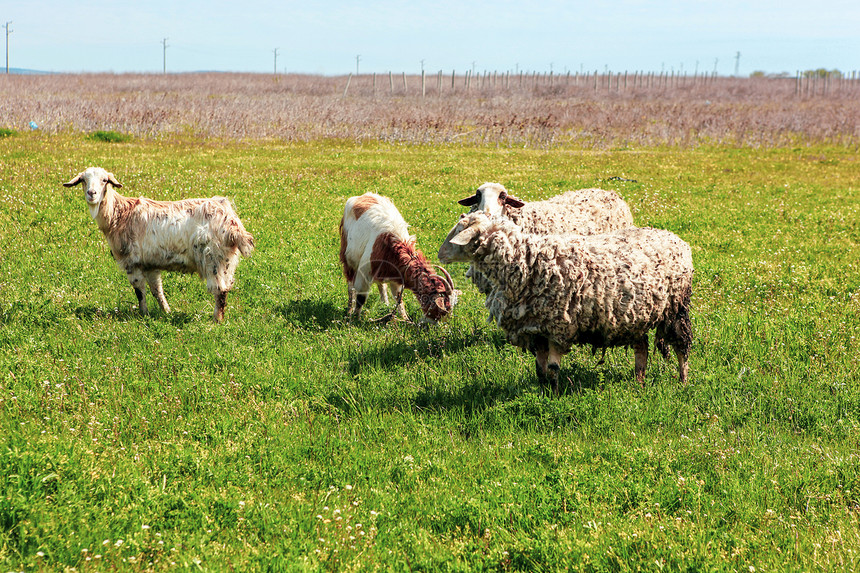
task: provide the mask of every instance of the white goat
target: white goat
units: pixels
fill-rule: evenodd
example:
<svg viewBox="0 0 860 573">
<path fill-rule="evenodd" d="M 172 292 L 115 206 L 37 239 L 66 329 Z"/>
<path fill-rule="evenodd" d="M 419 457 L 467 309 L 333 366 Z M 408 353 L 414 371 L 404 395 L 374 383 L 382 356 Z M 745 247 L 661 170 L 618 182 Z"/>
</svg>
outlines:
<svg viewBox="0 0 860 573">
<path fill-rule="evenodd" d="M 444 277 L 433 272 L 431 265 L 416 245 L 415 237 L 409 235 L 407 224 L 390 199 L 373 193 L 366 193 L 360 196 L 350 197 L 346 202 L 340 226 L 341 244 L 339 256 L 348 285 L 348 316 L 359 316 L 372 283 L 377 283 L 383 302 L 387 302 L 384 287 L 386 283 L 391 285 L 395 293 L 396 305 L 392 313 L 384 318 L 387 322 L 397 311 L 404 320 L 409 321 L 402 300 L 402 295 L 404 287 L 414 292 L 426 319 L 432 323 L 449 316 L 456 302 L 458 293 L 454 290 L 450 275 L 440 267 Z"/>
<path fill-rule="evenodd" d="M 169 314 L 170 309 L 163 292 L 161 271 L 196 273 L 206 281 L 207 289 L 215 298 L 214 322 L 223 321 L 227 295 L 234 283 L 234 274 L 240 254 L 248 257 L 254 249 L 253 237 L 247 232 L 228 199 L 224 197 L 201 198 L 176 201 L 154 201 L 143 197 L 131 198 L 123 196 L 114 190 L 122 187 L 114 175 L 99 167 L 90 167 L 62 185 L 71 187 L 82 184 L 90 214 L 104 234 L 118 266 L 125 271 L 137 297 L 141 314 L 148 314 L 145 292 L 145 282 L 163 310 Z"/>
</svg>

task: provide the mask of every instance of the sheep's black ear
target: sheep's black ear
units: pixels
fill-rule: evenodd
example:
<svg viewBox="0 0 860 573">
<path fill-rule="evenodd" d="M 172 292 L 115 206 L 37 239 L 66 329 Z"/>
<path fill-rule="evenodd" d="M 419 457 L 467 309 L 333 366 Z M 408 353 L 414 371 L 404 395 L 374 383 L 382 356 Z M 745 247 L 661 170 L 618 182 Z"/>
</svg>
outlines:
<svg viewBox="0 0 860 573">
<path fill-rule="evenodd" d="M 111 184 L 116 188 L 122 188 L 122 184 L 118 182 L 116 178 L 112 173 L 108 173 L 108 179 Z"/>
<path fill-rule="evenodd" d="M 459 199 L 458 203 L 464 206 L 471 206 L 476 204 L 479 202 L 479 198 L 477 194 L 474 195 L 460 200 Z"/>
<path fill-rule="evenodd" d="M 77 185 L 81 183 L 83 178 L 82 177 L 83 173 L 79 173 L 79 174 L 69 181 L 65 183 L 63 183 L 63 186 L 68 187 L 72 187 Z"/>
<path fill-rule="evenodd" d="M 514 196 L 507 195 L 504 200 L 504 204 L 508 205 L 515 208 L 519 208 L 524 207 L 525 203 Z"/>
</svg>

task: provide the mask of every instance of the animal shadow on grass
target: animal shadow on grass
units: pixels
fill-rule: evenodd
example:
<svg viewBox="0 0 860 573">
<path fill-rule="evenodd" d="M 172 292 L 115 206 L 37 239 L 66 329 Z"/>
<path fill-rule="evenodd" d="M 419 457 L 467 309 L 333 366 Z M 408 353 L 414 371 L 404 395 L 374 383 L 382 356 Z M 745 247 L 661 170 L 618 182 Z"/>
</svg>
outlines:
<svg viewBox="0 0 860 573">
<path fill-rule="evenodd" d="M 559 375 L 559 392 L 563 394 L 580 394 L 586 390 L 594 390 L 607 383 L 613 384 L 622 382 L 619 374 L 613 372 L 604 365 L 598 365 L 594 363 L 579 363 L 567 358 L 563 363 Z"/>
<path fill-rule="evenodd" d="M 160 310 L 150 310 L 148 317 L 140 313 L 136 308 L 129 306 L 125 306 L 117 308 L 107 309 L 90 305 L 75 307 L 72 311 L 78 319 L 89 321 L 93 321 L 97 319 L 109 318 L 115 320 L 125 322 L 144 320 L 148 318 L 155 320 L 165 321 L 175 326 L 182 326 L 191 323 L 196 319 L 195 315 L 189 313 L 173 311 L 166 313 Z"/>
<path fill-rule="evenodd" d="M 386 369 L 407 364 L 418 358 L 436 357 L 444 354 L 448 355 L 457 353 L 477 344 L 488 343 L 501 347 L 504 343 L 502 334 L 460 330 L 438 336 L 433 333 L 434 327 L 429 327 L 429 335 L 418 335 L 417 340 L 405 339 L 396 341 L 364 345 L 349 352 L 347 371 L 352 376 L 358 375 L 369 366 Z M 399 327 L 416 329 L 424 327 L 407 324 Z"/>
<path fill-rule="evenodd" d="M 320 327 L 324 329 L 344 320 L 344 309 L 327 301 L 308 299 L 292 300 L 275 307 L 275 311 L 282 316 L 289 322 L 305 328 Z"/>
</svg>

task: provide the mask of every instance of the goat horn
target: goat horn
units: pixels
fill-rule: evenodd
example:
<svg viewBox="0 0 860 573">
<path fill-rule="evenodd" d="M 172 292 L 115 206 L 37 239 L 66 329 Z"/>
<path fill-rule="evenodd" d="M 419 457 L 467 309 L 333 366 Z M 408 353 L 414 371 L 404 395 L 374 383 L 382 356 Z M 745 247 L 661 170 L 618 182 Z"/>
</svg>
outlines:
<svg viewBox="0 0 860 573">
<path fill-rule="evenodd" d="M 440 265 L 434 265 L 440 270 L 441 270 L 445 278 L 445 281 L 448 288 L 447 289 L 449 294 L 454 291 L 453 281 L 450 275 L 446 269 Z"/>
</svg>

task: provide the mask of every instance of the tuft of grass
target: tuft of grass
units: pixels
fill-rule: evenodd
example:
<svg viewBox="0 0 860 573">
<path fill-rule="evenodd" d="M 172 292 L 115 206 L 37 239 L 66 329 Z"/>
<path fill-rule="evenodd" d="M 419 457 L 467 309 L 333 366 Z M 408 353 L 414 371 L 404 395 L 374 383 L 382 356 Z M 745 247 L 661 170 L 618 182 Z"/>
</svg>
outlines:
<svg viewBox="0 0 860 573">
<path fill-rule="evenodd" d="M 3 138 L 15 136 L 19 133 L 18 132 L 12 129 L 8 128 L 0 128 L 0 138 Z"/>
<path fill-rule="evenodd" d="M 111 143 L 126 143 L 132 141 L 132 136 L 127 134 L 121 133 L 114 131 L 104 131 L 100 130 L 91 133 L 87 136 L 89 140 Z"/>
</svg>

